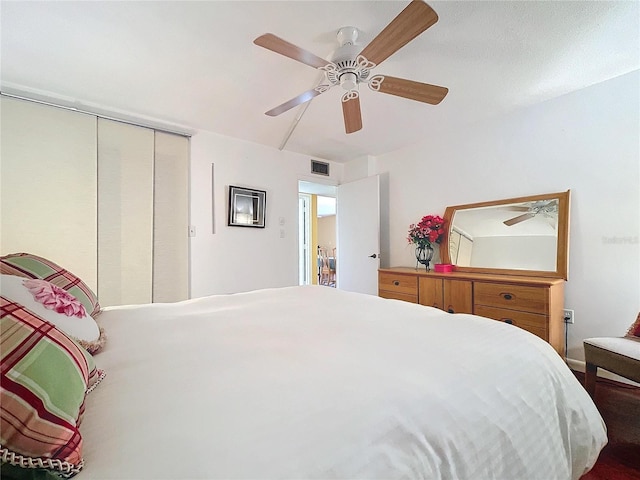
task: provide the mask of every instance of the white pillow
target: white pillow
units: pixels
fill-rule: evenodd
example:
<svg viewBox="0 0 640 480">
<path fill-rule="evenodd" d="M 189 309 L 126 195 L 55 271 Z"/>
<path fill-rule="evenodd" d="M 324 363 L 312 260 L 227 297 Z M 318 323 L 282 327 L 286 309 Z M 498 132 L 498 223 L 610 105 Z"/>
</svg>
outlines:
<svg viewBox="0 0 640 480">
<path fill-rule="evenodd" d="M 20 304 L 38 316 L 54 325 L 60 330 L 76 339 L 87 342 L 96 342 L 100 336 L 100 329 L 94 319 L 88 315 L 81 303 L 69 293 L 43 280 L 34 280 L 11 275 L 0 275 L 0 294 L 8 300 Z M 31 290 L 26 286 L 24 282 L 37 282 L 29 285 L 40 285 L 46 287 L 51 287 L 52 292 L 61 292 L 62 303 L 66 305 L 63 313 L 47 307 L 35 298 Z"/>
</svg>

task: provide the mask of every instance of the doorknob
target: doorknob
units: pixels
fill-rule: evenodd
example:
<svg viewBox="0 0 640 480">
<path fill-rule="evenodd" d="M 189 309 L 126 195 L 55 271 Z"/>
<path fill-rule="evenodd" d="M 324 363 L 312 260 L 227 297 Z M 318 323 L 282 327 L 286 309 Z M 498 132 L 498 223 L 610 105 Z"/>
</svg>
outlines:
<svg viewBox="0 0 640 480">
<path fill-rule="evenodd" d="M 377 256 L 375 253 L 371 255 L 369 255 L 369 257 L 374 259 L 378 258 L 378 254 Z"/>
</svg>

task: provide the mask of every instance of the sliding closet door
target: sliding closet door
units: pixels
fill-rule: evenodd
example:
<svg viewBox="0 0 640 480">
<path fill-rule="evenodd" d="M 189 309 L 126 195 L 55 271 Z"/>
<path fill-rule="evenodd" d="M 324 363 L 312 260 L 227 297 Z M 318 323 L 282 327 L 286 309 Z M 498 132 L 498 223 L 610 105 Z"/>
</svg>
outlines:
<svg viewBox="0 0 640 480">
<path fill-rule="evenodd" d="M 188 266 L 188 229 L 189 141 L 186 137 L 156 131 L 155 138 L 154 219 L 153 302 L 171 302 L 187 299 L 189 295 Z"/>
<path fill-rule="evenodd" d="M 98 122 L 98 295 L 102 306 L 147 303 L 152 301 L 153 190 L 154 130 L 100 118 Z"/>
<path fill-rule="evenodd" d="M 27 101 L 2 97 L 0 197 L 0 241 L 1 253 L 29 252 L 50 259 L 77 275 L 93 289 L 97 287 L 96 259 L 97 253 L 96 228 L 96 116 L 89 115 Z"/>
</svg>

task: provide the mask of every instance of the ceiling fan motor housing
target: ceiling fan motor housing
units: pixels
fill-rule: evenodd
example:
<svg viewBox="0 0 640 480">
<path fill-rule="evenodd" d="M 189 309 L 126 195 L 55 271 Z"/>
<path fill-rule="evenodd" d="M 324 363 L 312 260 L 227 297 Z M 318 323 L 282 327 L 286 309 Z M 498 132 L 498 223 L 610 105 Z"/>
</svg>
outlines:
<svg viewBox="0 0 640 480">
<path fill-rule="evenodd" d="M 340 29 L 337 34 L 337 38 L 340 45 L 331 57 L 331 61 L 337 67 L 326 72 L 327 79 L 332 85 L 336 85 L 340 84 L 344 90 L 354 90 L 358 84 L 366 80 L 369 76 L 370 72 L 370 68 L 362 68 L 367 66 L 362 62 L 358 62 L 358 55 L 362 50 L 362 46 L 356 43 L 360 31 L 355 27 L 347 26 Z"/>
</svg>

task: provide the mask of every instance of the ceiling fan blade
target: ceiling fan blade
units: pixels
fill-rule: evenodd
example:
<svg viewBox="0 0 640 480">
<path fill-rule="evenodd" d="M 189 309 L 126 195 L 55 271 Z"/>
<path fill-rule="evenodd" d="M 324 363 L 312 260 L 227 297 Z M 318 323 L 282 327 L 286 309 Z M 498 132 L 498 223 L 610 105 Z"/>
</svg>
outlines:
<svg viewBox="0 0 640 480">
<path fill-rule="evenodd" d="M 277 116 L 297 106 L 307 102 L 324 92 L 331 87 L 327 85 L 322 85 L 320 86 L 305 92 L 290 100 L 264 113 L 269 116 Z"/>
<path fill-rule="evenodd" d="M 373 89 L 380 92 L 414 100 L 434 105 L 439 104 L 448 93 L 448 88 L 409 80 L 390 76 L 376 76 L 371 79 L 370 86 Z M 378 85 L 375 80 L 380 77 L 382 78 Z"/>
<path fill-rule="evenodd" d="M 526 213 L 513 218 L 512 218 L 503 222 L 505 225 L 510 226 L 520 223 L 531 218 L 535 218 L 535 214 L 531 213 Z"/>
<path fill-rule="evenodd" d="M 254 44 L 313 67 L 318 68 L 324 67 L 332 63 L 319 57 L 314 54 L 270 33 L 266 33 L 258 37 L 254 40 Z"/>
<path fill-rule="evenodd" d="M 362 118 L 361 113 L 359 95 L 346 101 L 342 101 L 343 114 L 345 127 L 345 132 L 348 134 L 353 133 L 362 129 Z"/>
<path fill-rule="evenodd" d="M 508 205 L 504 207 L 496 207 L 500 210 L 505 211 L 510 211 L 514 212 L 515 211 L 528 212 L 532 209 L 530 207 L 522 205 L 523 206 L 517 205 Z"/>
<path fill-rule="evenodd" d="M 365 48 L 361 53 L 366 59 L 378 65 L 387 58 L 401 48 L 438 21 L 438 17 L 435 11 L 427 4 L 421 0 L 413 0 L 408 6 L 385 27 Z"/>
</svg>

